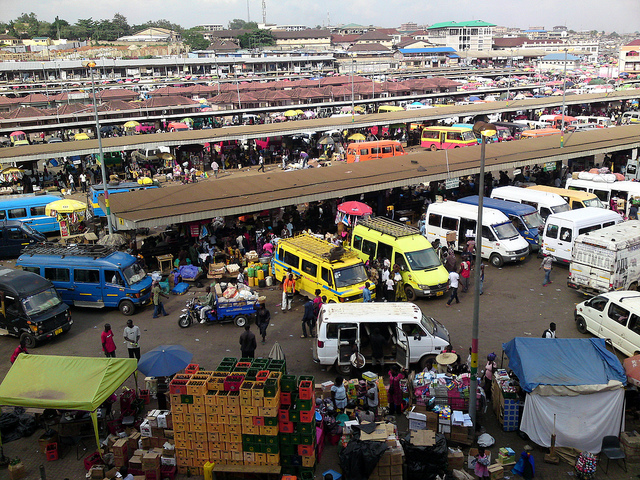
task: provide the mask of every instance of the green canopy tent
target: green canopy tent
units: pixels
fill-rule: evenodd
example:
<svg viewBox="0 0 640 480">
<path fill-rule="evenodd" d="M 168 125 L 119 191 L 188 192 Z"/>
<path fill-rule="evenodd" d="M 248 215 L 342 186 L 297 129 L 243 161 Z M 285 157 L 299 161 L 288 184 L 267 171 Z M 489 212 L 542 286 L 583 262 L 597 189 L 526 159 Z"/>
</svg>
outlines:
<svg viewBox="0 0 640 480">
<path fill-rule="evenodd" d="M 21 406 L 27 408 L 42 408 L 86 411 L 91 412 L 97 446 L 99 447 L 98 423 L 96 410 L 138 368 L 136 359 L 74 357 L 68 356 L 53 356 L 20 354 L 0 385 L 0 406 Z"/>
</svg>

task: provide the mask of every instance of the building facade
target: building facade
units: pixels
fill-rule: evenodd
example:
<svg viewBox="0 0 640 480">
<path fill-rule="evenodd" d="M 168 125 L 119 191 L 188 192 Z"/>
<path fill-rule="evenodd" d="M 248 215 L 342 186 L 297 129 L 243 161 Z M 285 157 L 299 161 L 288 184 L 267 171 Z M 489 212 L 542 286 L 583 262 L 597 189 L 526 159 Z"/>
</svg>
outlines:
<svg viewBox="0 0 640 480">
<path fill-rule="evenodd" d="M 457 51 L 470 50 L 486 51 L 492 49 L 493 28 L 497 25 L 479 20 L 475 21 L 457 22 L 446 22 L 434 24 L 427 28 L 428 37 L 428 41 L 437 45 L 450 47 Z"/>
</svg>

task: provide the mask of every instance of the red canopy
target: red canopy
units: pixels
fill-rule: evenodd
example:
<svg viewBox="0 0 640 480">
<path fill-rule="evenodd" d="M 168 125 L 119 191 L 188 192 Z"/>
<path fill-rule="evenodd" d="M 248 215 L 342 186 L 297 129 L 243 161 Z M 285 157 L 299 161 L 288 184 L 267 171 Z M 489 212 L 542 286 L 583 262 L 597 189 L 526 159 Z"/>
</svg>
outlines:
<svg viewBox="0 0 640 480">
<path fill-rule="evenodd" d="M 640 387 L 640 354 L 632 357 L 624 359 L 623 365 L 626 373 L 628 382 Z"/>
<path fill-rule="evenodd" d="M 372 208 L 365 204 L 360 202 L 354 201 L 349 201 L 341 204 L 337 207 L 338 211 L 345 214 L 357 216 L 372 215 Z"/>
</svg>

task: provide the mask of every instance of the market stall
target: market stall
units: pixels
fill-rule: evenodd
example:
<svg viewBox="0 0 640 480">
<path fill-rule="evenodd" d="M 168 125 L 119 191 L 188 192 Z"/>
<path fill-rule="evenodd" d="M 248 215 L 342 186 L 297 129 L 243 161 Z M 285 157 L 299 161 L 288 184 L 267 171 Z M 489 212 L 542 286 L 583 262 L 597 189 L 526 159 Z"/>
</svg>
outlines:
<svg viewBox="0 0 640 480">
<path fill-rule="evenodd" d="M 45 214 L 52 217 L 56 217 L 60 225 L 60 230 L 61 240 L 65 242 L 84 235 L 84 223 L 86 216 L 87 204 L 73 199 L 62 199 L 47 204 L 45 208 Z"/>
<path fill-rule="evenodd" d="M 22 193 L 23 189 L 22 182 L 24 174 L 24 170 L 16 167 L 6 167 L 0 171 L 0 195 L 16 193 Z"/>
<path fill-rule="evenodd" d="M 509 367 L 519 379 L 520 387 L 526 392 L 526 396 L 520 429 L 528 435 L 535 444 L 550 447 L 552 435 L 556 434 L 556 446 L 572 447 L 581 451 L 599 453 L 603 437 L 609 435 L 619 436 L 624 427 L 623 411 L 626 376 L 624 369 L 615 355 L 607 350 L 604 339 L 565 339 L 515 338 L 502 346 L 509 359 Z"/>
</svg>

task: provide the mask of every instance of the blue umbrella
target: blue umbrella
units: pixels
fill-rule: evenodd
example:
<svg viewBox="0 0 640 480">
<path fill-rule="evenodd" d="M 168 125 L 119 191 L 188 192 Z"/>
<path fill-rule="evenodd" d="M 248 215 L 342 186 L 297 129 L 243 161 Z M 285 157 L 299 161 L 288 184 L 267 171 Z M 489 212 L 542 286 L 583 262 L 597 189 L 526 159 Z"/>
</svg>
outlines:
<svg viewBox="0 0 640 480">
<path fill-rule="evenodd" d="M 193 354 L 180 345 L 161 345 L 142 355 L 138 363 L 138 370 L 147 376 L 157 377 L 170 376 L 185 368 L 192 360 Z"/>
</svg>

